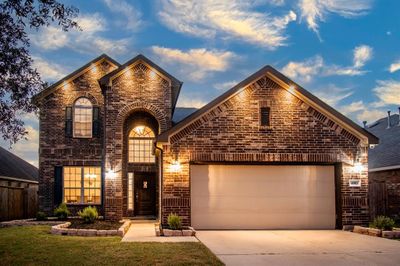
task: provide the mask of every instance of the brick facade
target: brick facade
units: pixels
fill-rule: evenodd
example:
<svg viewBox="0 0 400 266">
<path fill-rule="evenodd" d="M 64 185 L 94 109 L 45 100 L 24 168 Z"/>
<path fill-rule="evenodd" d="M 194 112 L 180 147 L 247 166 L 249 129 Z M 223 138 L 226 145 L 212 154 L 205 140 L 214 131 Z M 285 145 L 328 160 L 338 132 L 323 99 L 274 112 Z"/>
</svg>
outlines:
<svg viewBox="0 0 400 266">
<path fill-rule="evenodd" d="M 72 106 L 76 99 L 80 97 L 86 97 L 92 102 L 93 106 L 100 107 L 100 118 L 104 117 L 104 102 L 100 87 L 98 83 L 98 79 L 106 74 L 116 67 L 105 60 L 95 67 L 86 71 L 76 78 L 67 83 L 61 88 L 50 94 L 42 99 L 39 106 L 40 110 L 39 123 L 40 130 L 39 145 L 39 208 L 49 214 L 52 214 L 55 207 L 54 196 L 54 178 L 56 166 L 102 166 L 103 136 L 102 129 L 98 138 L 84 139 L 66 137 L 65 130 L 65 108 Z M 73 205 L 69 208 L 74 213 L 85 206 Z"/>
<path fill-rule="evenodd" d="M 367 155 L 364 151 L 366 147 L 360 144 L 360 140 L 320 113 L 264 76 L 256 82 L 250 85 L 233 97 L 223 102 L 179 131 L 171 135 L 169 145 L 164 145 L 163 219 L 164 224 L 169 213 L 175 212 L 184 218 L 184 224 L 190 224 L 190 178 L 189 167 L 191 163 L 201 162 L 210 163 L 234 163 L 238 164 L 257 163 L 269 164 L 274 163 L 314 164 L 333 164 L 338 166 L 336 171 L 340 178 L 340 201 L 339 205 L 343 224 L 366 224 L 368 220 L 368 208 L 367 197 L 368 185 L 367 172 L 355 173 L 351 171 L 351 166 L 357 155 L 361 163 L 367 163 Z M 260 128 L 259 111 L 260 102 L 266 102 L 271 111 L 271 125 L 268 129 Z M 348 180 L 352 178 L 362 179 L 362 188 L 349 188 Z M 182 168 L 180 172 L 171 171 L 169 165 L 173 160 L 178 160 Z"/>
<path fill-rule="evenodd" d="M 355 160 L 366 166 L 368 158 L 365 151 L 368 144 L 367 137 L 359 138 L 330 117 L 286 90 L 266 76 L 260 76 L 256 81 L 246 85 L 241 91 L 227 98 L 169 135 L 169 143 L 159 142 L 157 146 L 162 148 L 162 152 L 156 148 L 156 164 L 133 164 L 128 162 L 127 153 L 127 137 L 132 126 L 139 121 L 146 123 L 158 134 L 172 130 L 172 112 L 179 92 L 176 88 L 178 82 L 142 57 L 122 66 L 118 66 L 103 60 L 97 67 L 95 71 L 89 70 L 68 82 L 64 86 L 47 95 L 40 100 L 40 178 L 39 195 L 40 209 L 50 213 L 54 208 L 54 170 L 56 166 L 76 165 L 81 166 L 103 166 L 103 190 L 102 205 L 98 207 L 107 219 L 119 219 L 124 216 L 132 216 L 136 212 L 127 210 L 127 184 L 128 172 L 149 173 L 153 174 L 159 183 L 162 179 L 162 187 L 157 186 L 157 198 L 162 195 L 161 201 L 156 201 L 157 207 L 161 205 L 161 221 L 166 224 L 166 218 L 170 212 L 178 213 L 183 219 L 185 225 L 190 225 L 190 163 L 275 164 L 335 164 L 338 224 L 366 224 L 368 220 L 368 175 L 366 168 L 356 173 L 352 170 Z M 99 138 L 87 139 L 65 138 L 65 108 L 72 105 L 75 100 L 84 95 L 96 106 L 101 107 L 100 115 L 103 128 Z M 260 126 L 260 107 L 270 107 L 271 126 Z M 348 186 L 349 179 L 361 179 L 361 187 L 352 188 Z M 171 169 L 171 164 L 177 161 L 181 164 L 181 169 L 177 171 Z M 84 206 L 73 206 L 74 212 Z"/>
</svg>

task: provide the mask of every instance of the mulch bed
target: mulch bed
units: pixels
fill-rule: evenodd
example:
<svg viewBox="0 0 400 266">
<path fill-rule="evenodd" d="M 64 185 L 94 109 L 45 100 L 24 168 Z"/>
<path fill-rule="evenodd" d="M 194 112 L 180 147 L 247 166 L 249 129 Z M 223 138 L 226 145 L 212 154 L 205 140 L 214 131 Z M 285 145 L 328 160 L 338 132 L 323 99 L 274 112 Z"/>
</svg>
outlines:
<svg viewBox="0 0 400 266">
<path fill-rule="evenodd" d="M 72 223 L 71 224 L 68 228 L 81 229 L 87 229 L 106 230 L 117 230 L 121 227 L 123 223 L 110 221 L 106 221 L 98 220 L 91 224 L 89 223 L 85 223 L 81 220 L 72 220 L 72 219 L 68 221 Z"/>
</svg>

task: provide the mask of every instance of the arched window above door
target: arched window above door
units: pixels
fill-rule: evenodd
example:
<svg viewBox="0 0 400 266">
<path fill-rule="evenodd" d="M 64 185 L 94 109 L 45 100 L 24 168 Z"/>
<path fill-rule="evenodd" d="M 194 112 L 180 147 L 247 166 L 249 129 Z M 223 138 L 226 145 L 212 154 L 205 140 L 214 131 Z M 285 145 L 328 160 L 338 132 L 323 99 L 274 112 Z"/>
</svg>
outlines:
<svg viewBox="0 0 400 266">
<path fill-rule="evenodd" d="M 154 144 L 155 134 L 152 129 L 146 126 L 136 126 L 130 131 L 128 139 L 128 161 L 131 163 L 155 163 L 155 156 L 153 153 L 153 148 Z"/>
</svg>

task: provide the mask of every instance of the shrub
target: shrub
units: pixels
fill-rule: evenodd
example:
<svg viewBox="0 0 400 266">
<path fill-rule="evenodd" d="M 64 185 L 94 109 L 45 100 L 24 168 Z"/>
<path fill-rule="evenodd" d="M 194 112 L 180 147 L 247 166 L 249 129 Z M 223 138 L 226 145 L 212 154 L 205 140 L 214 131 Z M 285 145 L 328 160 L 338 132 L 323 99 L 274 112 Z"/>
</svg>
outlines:
<svg viewBox="0 0 400 266">
<path fill-rule="evenodd" d="M 40 212 L 37 212 L 36 216 L 36 220 L 39 221 L 43 221 L 47 220 L 47 216 L 44 212 L 38 211 Z"/>
<path fill-rule="evenodd" d="M 173 213 L 170 213 L 168 217 L 168 224 L 170 228 L 174 230 L 178 230 L 181 229 L 181 218 L 177 215 Z"/>
<path fill-rule="evenodd" d="M 98 217 L 98 212 L 96 208 L 97 207 L 93 207 L 89 206 L 83 209 L 83 210 L 78 212 L 78 215 L 83 219 L 85 223 L 94 223 L 94 222 Z"/>
<path fill-rule="evenodd" d="M 61 203 L 54 211 L 54 215 L 59 218 L 57 219 L 63 220 L 68 219 L 66 218 L 70 215 L 70 211 L 68 209 L 66 204 L 65 203 Z"/>
<path fill-rule="evenodd" d="M 395 221 L 389 217 L 383 216 L 377 216 L 371 224 L 370 222 L 370 227 L 379 229 L 383 230 L 387 230 L 391 231 L 393 228 L 395 224 Z"/>
</svg>

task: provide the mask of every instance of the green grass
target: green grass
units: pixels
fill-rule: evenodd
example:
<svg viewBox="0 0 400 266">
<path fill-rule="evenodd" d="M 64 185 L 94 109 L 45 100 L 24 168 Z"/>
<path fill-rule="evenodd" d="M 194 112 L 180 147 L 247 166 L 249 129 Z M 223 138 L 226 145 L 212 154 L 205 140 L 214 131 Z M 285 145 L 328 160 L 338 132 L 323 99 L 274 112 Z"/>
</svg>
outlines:
<svg viewBox="0 0 400 266">
<path fill-rule="evenodd" d="M 89 237 L 67 236 L 59 236 L 50 234 L 50 226 L 30 226 L 28 227 L 13 227 L 0 229 L 0 265 L 42 265 L 46 264 L 57 265 L 128 265 L 197 265 L 223 265 L 202 243 L 122 243 L 120 237 Z"/>
</svg>

